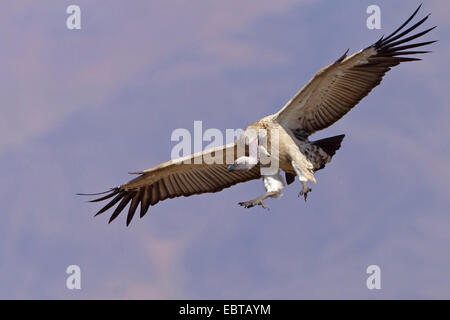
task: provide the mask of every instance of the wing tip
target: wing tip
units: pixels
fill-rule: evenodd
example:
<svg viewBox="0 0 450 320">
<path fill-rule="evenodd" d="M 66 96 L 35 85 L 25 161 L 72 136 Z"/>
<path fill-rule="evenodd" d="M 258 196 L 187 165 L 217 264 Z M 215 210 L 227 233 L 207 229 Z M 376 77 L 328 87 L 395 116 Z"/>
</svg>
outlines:
<svg viewBox="0 0 450 320">
<path fill-rule="evenodd" d="M 114 191 L 120 188 L 120 186 L 118 187 L 114 187 L 109 189 L 109 190 L 101 192 L 95 193 L 76 193 L 76 195 L 81 196 L 91 196 L 100 195 L 108 193 L 112 191 Z"/>
</svg>

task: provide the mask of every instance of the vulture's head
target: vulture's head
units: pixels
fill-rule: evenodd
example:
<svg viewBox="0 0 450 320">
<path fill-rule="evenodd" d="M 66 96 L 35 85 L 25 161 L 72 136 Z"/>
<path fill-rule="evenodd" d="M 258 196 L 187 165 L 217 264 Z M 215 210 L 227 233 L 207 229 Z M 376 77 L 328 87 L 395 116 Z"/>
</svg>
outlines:
<svg viewBox="0 0 450 320">
<path fill-rule="evenodd" d="M 230 172 L 239 170 L 241 171 L 250 170 L 257 165 L 259 156 L 258 155 L 258 145 L 260 140 L 266 136 L 267 132 L 261 132 L 252 128 L 247 128 L 238 138 L 236 141 L 237 147 L 237 157 L 234 163 L 228 166 L 227 170 Z"/>
<path fill-rule="evenodd" d="M 238 158 L 237 158 L 235 162 L 228 166 L 227 169 L 228 172 L 239 171 L 243 171 L 250 170 L 256 165 L 258 161 L 257 158 L 247 156 L 243 156 Z"/>
</svg>

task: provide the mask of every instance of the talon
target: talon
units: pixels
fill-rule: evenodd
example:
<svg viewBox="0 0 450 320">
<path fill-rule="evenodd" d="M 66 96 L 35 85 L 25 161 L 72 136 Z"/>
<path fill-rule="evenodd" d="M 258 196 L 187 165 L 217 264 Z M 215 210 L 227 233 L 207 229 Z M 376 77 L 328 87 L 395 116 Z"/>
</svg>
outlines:
<svg viewBox="0 0 450 320">
<path fill-rule="evenodd" d="M 250 208 L 252 207 L 251 202 L 250 204 L 247 200 L 246 202 L 239 202 L 238 204 L 243 207 L 246 208 Z"/>
<path fill-rule="evenodd" d="M 265 209 L 271 210 L 264 204 L 262 200 L 251 200 L 253 201 L 239 202 L 238 204 L 246 208 L 251 208 L 255 206 L 260 205 Z"/>
<path fill-rule="evenodd" d="M 306 188 L 304 188 L 299 192 L 298 197 L 299 197 L 303 196 L 305 201 L 306 202 L 308 194 L 308 193 L 312 191 L 312 189 L 308 187 Z"/>
<path fill-rule="evenodd" d="M 260 201 L 260 203 L 259 203 L 262 207 L 262 208 L 270 210 L 269 207 L 266 206 L 263 202 L 264 201 Z"/>
<path fill-rule="evenodd" d="M 244 202 L 240 202 L 238 203 L 239 205 L 244 207 L 246 208 L 250 208 L 254 206 L 254 205 L 251 201 L 248 201 Z"/>
</svg>

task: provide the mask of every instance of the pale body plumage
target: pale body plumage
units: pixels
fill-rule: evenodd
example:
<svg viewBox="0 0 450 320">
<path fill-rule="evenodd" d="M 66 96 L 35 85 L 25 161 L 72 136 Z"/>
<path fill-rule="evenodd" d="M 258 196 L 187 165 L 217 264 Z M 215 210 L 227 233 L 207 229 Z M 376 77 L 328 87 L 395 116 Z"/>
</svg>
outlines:
<svg viewBox="0 0 450 320">
<path fill-rule="evenodd" d="M 150 206 L 169 198 L 205 193 L 217 192 L 238 183 L 263 178 L 266 193 L 256 199 L 240 203 L 247 208 L 257 205 L 265 206 L 263 200 L 269 197 L 276 198 L 280 197 L 286 184 L 280 174 L 280 169 L 286 173 L 287 184 L 291 184 L 296 175 L 302 184 L 302 189 L 299 195 L 306 197 L 310 190 L 306 182 L 316 183 L 314 172 L 323 168 L 328 163 L 339 148 L 344 135 L 332 137 L 311 142 L 307 138 L 315 132 L 328 127 L 340 119 L 376 86 L 380 83 L 385 73 L 402 62 L 420 60 L 404 56 L 424 53 L 428 51 L 413 51 L 408 49 L 424 46 L 434 42 L 409 43 L 433 29 L 431 28 L 410 36 L 409 33 L 422 24 L 429 16 L 422 19 L 407 29 L 403 30 L 419 10 L 420 6 L 410 18 L 388 37 L 381 39 L 367 48 L 347 57 L 346 53 L 335 62 L 318 71 L 314 77 L 279 111 L 252 124 L 244 132 L 243 139 L 237 139 L 245 142 L 246 154 L 238 154 L 239 146 L 237 142 L 163 163 L 153 168 L 139 172 L 140 176 L 116 188 L 111 189 L 106 195 L 93 201 L 101 201 L 112 198 L 97 214 L 103 213 L 119 202 L 110 219 L 111 223 L 131 201 L 128 212 L 127 226 L 132 219 L 140 203 L 140 217 L 144 216 Z M 267 166 L 263 161 L 265 157 L 279 164 L 274 171 L 266 172 Z M 249 133 L 254 130 L 266 131 L 266 135 L 257 136 L 257 140 Z M 262 144 L 262 139 L 268 143 Z M 258 148 L 254 147 L 256 140 Z"/>
</svg>

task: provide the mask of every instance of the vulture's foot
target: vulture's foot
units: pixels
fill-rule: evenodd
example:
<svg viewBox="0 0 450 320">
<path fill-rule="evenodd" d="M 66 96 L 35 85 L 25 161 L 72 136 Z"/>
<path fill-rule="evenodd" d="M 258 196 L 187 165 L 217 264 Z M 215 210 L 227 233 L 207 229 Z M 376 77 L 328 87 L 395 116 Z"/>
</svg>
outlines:
<svg viewBox="0 0 450 320">
<path fill-rule="evenodd" d="M 266 206 L 263 201 L 264 200 L 270 197 L 275 198 L 279 196 L 280 195 L 280 191 L 270 191 L 268 192 L 267 192 L 263 195 L 253 200 L 237 203 L 240 205 L 246 208 L 249 208 L 260 205 L 261 206 L 265 209 L 271 210 Z"/>
<path fill-rule="evenodd" d="M 269 209 L 264 203 L 262 199 L 258 198 L 253 200 L 242 202 L 237 203 L 241 206 L 246 207 L 244 208 L 249 208 L 260 205 L 261 206 L 265 209 Z"/>
<path fill-rule="evenodd" d="M 306 182 L 302 182 L 302 189 L 299 193 L 298 195 L 299 197 L 303 196 L 305 201 L 306 202 L 308 194 L 308 193 L 312 191 L 312 189 L 307 186 Z"/>
</svg>

